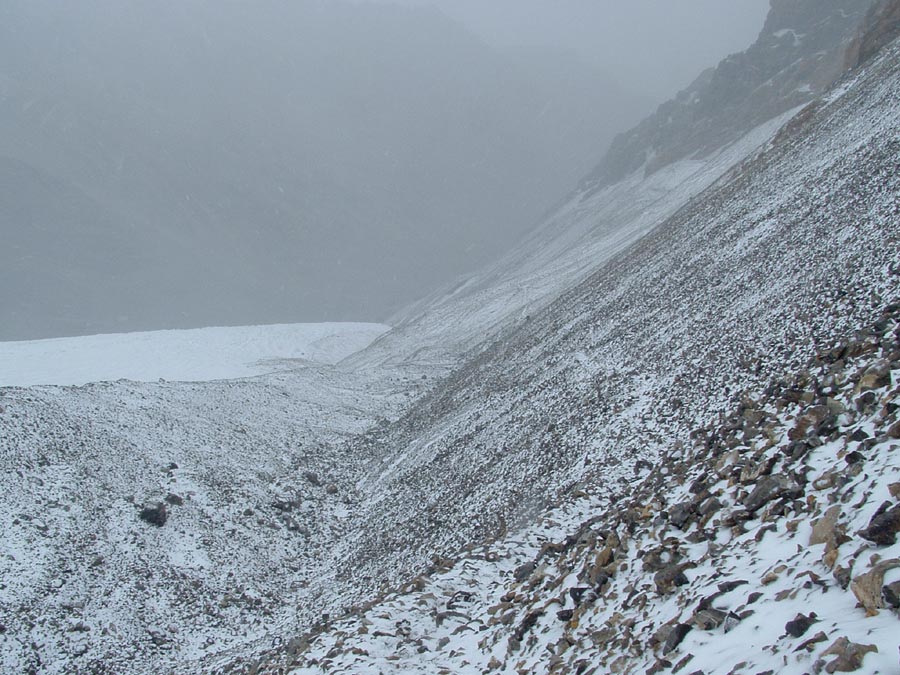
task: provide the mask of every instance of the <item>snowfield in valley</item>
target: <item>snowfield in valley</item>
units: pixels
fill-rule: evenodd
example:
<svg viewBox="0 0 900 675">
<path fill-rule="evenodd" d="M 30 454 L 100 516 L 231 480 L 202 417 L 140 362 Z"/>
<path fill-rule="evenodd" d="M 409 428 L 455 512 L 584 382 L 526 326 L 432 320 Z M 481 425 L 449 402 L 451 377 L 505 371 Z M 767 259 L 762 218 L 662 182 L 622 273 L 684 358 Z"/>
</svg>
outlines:
<svg viewBox="0 0 900 675">
<path fill-rule="evenodd" d="M 150 382 L 162 379 L 173 381 L 206 381 L 241 378 L 273 372 L 285 368 L 289 360 L 333 364 L 362 349 L 388 330 L 388 325 L 366 323 L 319 323 L 315 324 L 290 324 L 155 331 L 0 343 L 0 386 L 74 385 L 122 379 Z"/>
</svg>

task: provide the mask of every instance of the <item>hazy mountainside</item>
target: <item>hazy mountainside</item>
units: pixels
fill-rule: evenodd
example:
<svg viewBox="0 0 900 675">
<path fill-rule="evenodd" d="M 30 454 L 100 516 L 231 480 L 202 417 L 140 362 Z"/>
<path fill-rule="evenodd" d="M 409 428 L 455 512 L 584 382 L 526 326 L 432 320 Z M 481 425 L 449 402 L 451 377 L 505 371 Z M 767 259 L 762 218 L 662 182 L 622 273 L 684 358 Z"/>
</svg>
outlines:
<svg viewBox="0 0 900 675">
<path fill-rule="evenodd" d="M 757 42 L 744 52 L 732 55 L 716 67 L 704 73 L 689 87 L 661 106 L 658 111 L 635 128 L 617 137 L 603 161 L 585 181 L 585 186 L 601 187 L 619 181 L 637 169 L 650 173 L 675 161 L 688 157 L 702 157 L 764 121 L 813 99 L 827 89 L 852 63 L 848 57 L 848 48 L 852 47 L 864 18 L 871 7 L 883 3 L 879 0 L 772 0 L 770 14 Z"/>
<path fill-rule="evenodd" d="M 838 591 L 816 552 L 789 559 L 819 516 L 849 532 L 864 520 L 887 515 L 869 535 L 894 528 L 897 496 L 882 489 L 895 474 L 897 321 L 900 182 L 900 42 L 888 42 L 883 21 L 861 21 L 870 30 L 847 43 L 871 58 L 825 95 L 738 135 L 704 158 L 682 159 L 649 175 L 637 170 L 615 185 L 578 192 L 514 251 L 485 272 L 404 312 L 394 331 L 335 367 L 313 366 L 250 379 L 206 384 L 130 383 L 0 390 L 0 454 L 6 536 L 0 539 L 0 649 L 4 667 L 52 673 L 357 672 L 601 672 L 623 656 L 622 672 L 684 668 L 679 639 L 706 675 L 729 672 L 740 659 L 710 666 L 709 630 L 737 628 L 727 646 L 769 650 L 748 660 L 772 670 L 785 648 L 768 627 L 750 642 L 757 619 L 746 612 L 753 596 L 779 620 L 826 586 L 836 599 L 821 611 L 826 642 L 806 645 L 817 660 L 837 638 L 884 640 L 887 614 L 870 623 L 842 589 L 856 582 L 865 604 L 897 579 L 886 557 L 885 577 L 865 576 L 867 544 L 827 539 Z M 689 488 L 705 471 L 709 496 L 720 500 L 703 524 Z M 841 658 L 876 658 L 842 642 L 830 650 Z M 712 476 L 725 455 L 747 472 Z M 680 657 L 666 665 L 650 656 L 655 644 Z M 810 588 L 794 589 L 789 567 L 808 576 Z M 730 590 L 713 595 L 718 565 Z M 862 473 L 837 475 L 841 463 L 863 465 Z M 695 610 L 701 614 L 702 630 L 686 635 Z M 808 487 L 828 471 L 835 482 Z M 846 500 L 835 518 L 823 510 Z"/>
<path fill-rule="evenodd" d="M 187 326 L 382 318 L 417 294 L 491 258 L 533 222 L 597 159 L 615 131 L 644 110 L 643 103 L 601 74 L 560 54 L 507 55 L 489 48 L 436 11 L 340 2 L 268 0 L 260 3 L 191 1 L 175 3 L 99 0 L 76 6 L 54 0 L 13 0 L 0 7 L 0 158 L 4 175 L 0 232 L 12 244 L 1 249 L 0 340 Z"/>
<path fill-rule="evenodd" d="M 662 105 L 657 113 L 618 138 L 599 167 L 529 235 L 495 263 L 405 308 L 390 321 L 396 329 L 356 359 L 380 362 L 414 358 L 424 362 L 454 363 L 457 356 L 522 320 L 583 279 L 612 256 L 670 216 L 762 144 L 792 115 L 834 82 L 851 65 L 859 62 L 860 45 L 877 33 L 888 39 L 893 34 L 890 3 L 874 3 L 882 9 L 867 19 L 868 2 L 846 0 L 824 3 L 790 0 L 776 1 L 757 42 L 744 52 L 729 57 L 696 82 L 695 88 Z M 803 40 L 785 41 L 789 24 L 805 31 Z M 860 27 L 868 21 L 878 23 L 865 31 Z M 668 158 L 651 165 L 650 156 Z M 678 145 L 677 152 L 665 148 Z"/>
</svg>

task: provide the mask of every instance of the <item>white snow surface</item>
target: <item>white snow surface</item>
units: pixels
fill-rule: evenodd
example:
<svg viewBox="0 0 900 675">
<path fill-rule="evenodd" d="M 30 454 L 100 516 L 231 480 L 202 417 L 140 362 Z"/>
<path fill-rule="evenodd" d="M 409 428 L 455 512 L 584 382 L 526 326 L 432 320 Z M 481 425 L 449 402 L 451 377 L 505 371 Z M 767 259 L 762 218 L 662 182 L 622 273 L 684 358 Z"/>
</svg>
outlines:
<svg viewBox="0 0 900 675">
<path fill-rule="evenodd" d="M 366 347 L 375 339 L 389 330 L 389 326 L 372 323 L 307 323 L 233 327 L 211 327 L 187 330 L 170 330 L 98 335 L 0 343 L 0 386 L 75 385 L 123 379 L 146 382 L 162 379 L 173 381 L 212 381 L 254 376 L 282 370 L 291 361 L 299 360 L 331 365 Z"/>
</svg>

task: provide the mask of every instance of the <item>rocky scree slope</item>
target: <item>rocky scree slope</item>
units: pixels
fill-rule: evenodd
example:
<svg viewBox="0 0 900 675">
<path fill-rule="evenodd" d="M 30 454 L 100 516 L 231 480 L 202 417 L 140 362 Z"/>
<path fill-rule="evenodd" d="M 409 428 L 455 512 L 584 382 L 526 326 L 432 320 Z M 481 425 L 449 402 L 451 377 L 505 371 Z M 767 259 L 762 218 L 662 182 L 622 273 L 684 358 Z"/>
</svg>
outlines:
<svg viewBox="0 0 900 675">
<path fill-rule="evenodd" d="M 900 663 L 900 461 L 900 303 L 888 304 L 874 322 L 819 353 L 801 370 L 773 378 L 765 387 L 742 392 L 738 406 L 705 427 L 695 429 L 688 444 L 670 436 L 670 450 L 659 462 L 638 467 L 637 480 L 610 501 L 591 489 L 578 492 L 526 530 L 453 559 L 345 617 L 301 637 L 248 672 L 303 675 L 371 672 L 440 675 L 521 674 L 688 673 L 702 675 L 749 673 L 895 673 Z"/>
<path fill-rule="evenodd" d="M 740 392 L 765 383 L 773 375 L 802 366 L 810 354 L 865 324 L 898 289 L 900 104 L 900 46 L 895 41 L 876 61 L 793 122 L 766 148 L 546 310 L 476 354 L 394 424 L 381 427 L 350 443 L 348 451 L 371 467 L 359 490 L 368 497 L 359 505 L 360 527 L 337 542 L 337 577 L 346 601 L 363 598 L 365 588 L 387 588 L 428 567 L 433 555 L 449 555 L 471 542 L 500 537 L 561 497 L 586 485 L 603 485 L 610 494 L 633 479 L 635 466 L 664 457 L 676 440 L 688 444 L 692 430 L 731 406 Z"/>
<path fill-rule="evenodd" d="M 347 372 L 338 367 L 308 366 L 287 372 L 241 380 L 201 383 L 105 383 L 74 387 L 0 388 L 0 516 L 5 528 L 0 543 L 0 673 L 162 673 L 174 664 L 277 633 L 281 626 L 306 625 L 317 616 L 315 603 L 307 601 L 331 542 L 340 537 L 356 497 L 353 475 L 339 449 L 341 442 L 405 407 L 419 380 L 411 375 Z"/>
</svg>

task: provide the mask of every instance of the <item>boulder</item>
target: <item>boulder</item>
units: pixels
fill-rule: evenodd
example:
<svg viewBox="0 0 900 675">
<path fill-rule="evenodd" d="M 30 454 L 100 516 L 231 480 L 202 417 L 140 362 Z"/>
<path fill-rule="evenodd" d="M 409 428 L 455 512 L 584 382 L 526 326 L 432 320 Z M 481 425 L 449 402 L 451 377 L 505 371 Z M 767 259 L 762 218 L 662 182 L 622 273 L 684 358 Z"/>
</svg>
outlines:
<svg viewBox="0 0 900 675">
<path fill-rule="evenodd" d="M 874 645 L 864 645 L 850 642 L 846 637 L 840 637 L 829 648 L 822 653 L 822 657 L 835 656 L 836 658 L 825 665 L 825 671 L 830 674 L 837 672 L 855 672 L 862 668 L 866 653 L 878 653 L 878 648 Z"/>
<path fill-rule="evenodd" d="M 891 559 L 876 563 L 872 570 L 853 579 L 850 585 L 851 589 L 869 616 L 877 615 L 880 608 L 884 607 L 884 601 L 882 589 L 884 580 L 884 576 L 887 571 L 900 567 L 900 559 Z"/>
<path fill-rule="evenodd" d="M 168 516 L 166 506 L 164 502 L 159 502 L 154 505 L 148 505 L 143 507 L 139 513 L 139 517 L 141 520 L 157 527 L 161 527 L 165 525 Z"/>
<path fill-rule="evenodd" d="M 803 489 L 798 483 L 788 476 L 782 475 L 765 476 L 759 481 L 753 491 L 743 500 L 743 505 L 752 513 L 771 501 L 783 498 L 796 498 L 803 495 Z"/>
<path fill-rule="evenodd" d="M 870 521 L 867 527 L 858 533 L 864 538 L 880 546 L 892 546 L 896 541 L 896 536 L 900 529 L 900 505 L 890 507 L 889 502 L 881 506 Z"/>
</svg>

